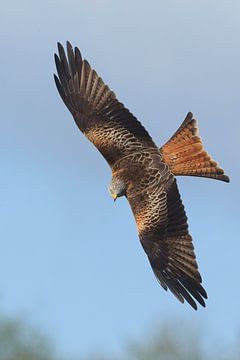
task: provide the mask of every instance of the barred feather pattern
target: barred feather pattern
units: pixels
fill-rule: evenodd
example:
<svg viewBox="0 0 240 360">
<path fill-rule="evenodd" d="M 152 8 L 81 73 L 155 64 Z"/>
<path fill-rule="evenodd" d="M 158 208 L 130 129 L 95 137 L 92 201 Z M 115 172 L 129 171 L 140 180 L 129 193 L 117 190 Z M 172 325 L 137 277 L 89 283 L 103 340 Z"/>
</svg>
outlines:
<svg viewBox="0 0 240 360">
<path fill-rule="evenodd" d="M 67 56 L 62 45 L 58 43 L 58 55 L 55 54 L 55 60 L 58 76 L 54 76 L 55 82 L 61 98 L 72 114 L 76 123 L 79 128 L 97 148 L 102 154 L 111 166 L 122 157 L 126 156 L 141 149 L 148 148 L 158 149 L 148 133 L 138 120 L 126 109 L 122 103 L 118 101 L 113 91 L 106 85 L 102 79 L 86 60 L 83 60 L 80 52 L 78 48 L 73 49 L 70 43 L 67 41 Z"/>
<path fill-rule="evenodd" d="M 188 231 L 187 218 L 179 193 L 176 181 L 169 168 L 165 163 L 165 171 L 160 155 L 157 164 L 157 159 L 154 154 L 152 163 L 147 166 L 148 170 L 143 172 L 141 181 L 137 182 L 133 179 L 134 184 L 128 188 L 127 197 L 133 212 L 137 225 L 140 241 L 147 255 L 155 275 L 159 282 L 165 290 L 169 289 L 182 303 L 185 299 L 194 309 L 197 309 L 196 301 L 205 307 L 206 292 L 201 284 L 202 280 L 199 272 L 191 236 Z M 154 174 L 154 182 L 150 174 Z M 145 188 L 140 185 L 145 183 Z"/>
<path fill-rule="evenodd" d="M 183 175 L 205 177 L 229 182 L 229 177 L 224 174 L 224 170 L 218 165 L 204 149 L 203 143 L 199 135 L 199 132 L 196 120 L 193 118 L 193 113 L 188 113 L 187 116 L 177 131 L 165 145 L 160 148 L 160 152 L 163 156 L 163 161 L 169 165 L 174 175 Z"/>
</svg>

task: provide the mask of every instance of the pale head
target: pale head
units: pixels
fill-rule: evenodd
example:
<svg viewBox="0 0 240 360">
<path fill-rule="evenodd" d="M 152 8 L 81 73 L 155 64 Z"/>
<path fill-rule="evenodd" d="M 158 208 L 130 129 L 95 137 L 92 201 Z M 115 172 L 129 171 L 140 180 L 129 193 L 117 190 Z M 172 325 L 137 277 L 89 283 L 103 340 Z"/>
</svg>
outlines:
<svg viewBox="0 0 240 360">
<path fill-rule="evenodd" d="M 108 188 L 108 190 L 110 194 L 114 200 L 114 202 L 117 198 L 122 196 L 126 194 L 126 186 L 123 180 L 116 177 L 113 177 L 110 184 Z"/>
</svg>

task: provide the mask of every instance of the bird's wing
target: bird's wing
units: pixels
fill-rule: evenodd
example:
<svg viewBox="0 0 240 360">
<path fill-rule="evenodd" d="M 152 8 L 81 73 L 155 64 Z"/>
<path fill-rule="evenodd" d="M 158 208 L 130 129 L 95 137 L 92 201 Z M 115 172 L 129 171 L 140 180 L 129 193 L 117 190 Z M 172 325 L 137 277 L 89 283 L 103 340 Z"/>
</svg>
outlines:
<svg viewBox="0 0 240 360">
<path fill-rule="evenodd" d="M 58 76 L 54 75 L 57 88 L 63 101 L 72 114 L 78 127 L 98 149 L 112 167 L 119 159 L 142 149 L 151 147 L 156 148 L 156 146 L 147 132 L 138 120 L 117 99 L 115 95 L 92 68 L 86 60 L 82 60 L 81 54 L 78 48 L 73 49 L 70 43 L 67 41 L 67 56 L 61 44 L 58 44 L 58 49 L 59 55 L 55 55 L 55 59 Z"/>
<path fill-rule="evenodd" d="M 172 174 L 165 173 L 166 180 L 161 179 L 161 184 L 149 187 L 133 196 L 128 196 L 128 200 L 131 206 L 137 225 L 140 240 L 145 251 L 148 257 L 153 270 L 159 282 L 165 290 L 169 289 L 182 303 L 185 299 L 194 309 L 198 309 L 194 298 L 203 306 L 206 306 L 203 298 L 207 298 L 207 294 L 201 284 L 202 280 L 198 268 L 191 236 L 188 231 L 187 219 L 175 179 Z"/>
</svg>

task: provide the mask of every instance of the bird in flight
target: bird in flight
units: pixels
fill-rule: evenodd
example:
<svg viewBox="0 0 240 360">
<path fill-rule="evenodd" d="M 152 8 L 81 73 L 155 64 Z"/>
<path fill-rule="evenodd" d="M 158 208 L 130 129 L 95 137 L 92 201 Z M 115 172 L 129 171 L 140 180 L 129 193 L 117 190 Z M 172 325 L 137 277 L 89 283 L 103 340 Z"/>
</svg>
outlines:
<svg viewBox="0 0 240 360">
<path fill-rule="evenodd" d="M 82 56 L 78 48 L 73 49 L 71 44 L 67 42 L 66 53 L 62 45 L 58 43 L 58 55 L 54 54 L 58 76 L 54 75 L 55 80 L 58 91 L 64 103 L 71 113 L 78 127 L 83 133 L 96 147 L 104 157 L 112 169 L 112 179 L 108 189 L 114 200 L 122 196 L 126 197 L 132 210 L 137 226 L 140 241 L 156 277 L 160 284 L 165 290 L 169 289 L 181 303 L 185 300 L 196 310 L 197 306 L 196 301 L 204 307 L 207 294 L 201 283 L 202 279 L 199 272 L 191 236 L 188 230 L 187 217 L 180 196 L 175 176 L 182 175 L 205 177 L 230 182 L 225 173 L 204 149 L 202 141 L 198 134 L 198 127 L 192 113 L 188 113 L 181 126 L 165 145 L 159 148 L 140 122 L 134 116 L 116 97 L 115 93 L 108 87 L 97 73 Z"/>
</svg>

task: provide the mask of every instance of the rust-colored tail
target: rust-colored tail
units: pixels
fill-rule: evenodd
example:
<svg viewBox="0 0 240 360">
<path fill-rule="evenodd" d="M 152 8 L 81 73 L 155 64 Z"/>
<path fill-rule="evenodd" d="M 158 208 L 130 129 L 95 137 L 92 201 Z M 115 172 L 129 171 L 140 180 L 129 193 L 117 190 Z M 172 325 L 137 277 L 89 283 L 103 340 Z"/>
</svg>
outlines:
<svg viewBox="0 0 240 360">
<path fill-rule="evenodd" d="M 174 175 L 185 175 L 211 178 L 224 181 L 229 182 L 229 177 L 224 174 L 224 170 L 218 166 L 218 165 L 204 149 L 202 141 L 198 134 L 198 128 L 196 120 L 193 118 L 193 113 L 188 113 L 182 124 L 176 132 L 165 145 L 160 148 L 160 151 L 163 156 L 163 160 L 169 165 Z"/>
</svg>

